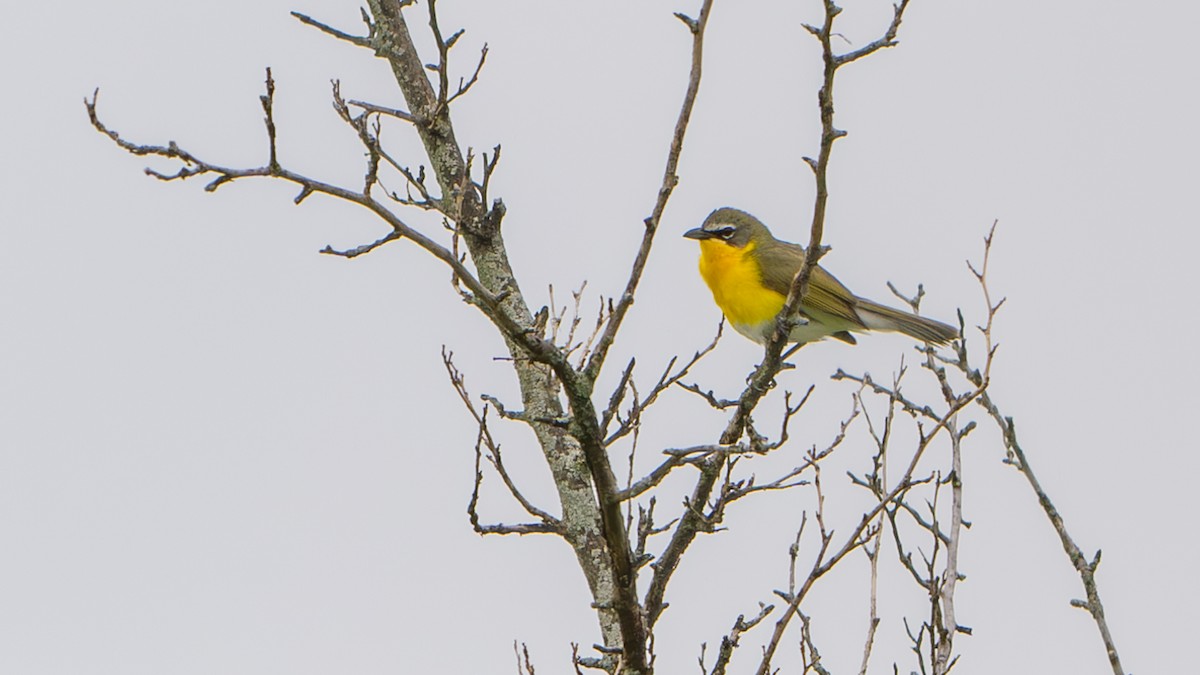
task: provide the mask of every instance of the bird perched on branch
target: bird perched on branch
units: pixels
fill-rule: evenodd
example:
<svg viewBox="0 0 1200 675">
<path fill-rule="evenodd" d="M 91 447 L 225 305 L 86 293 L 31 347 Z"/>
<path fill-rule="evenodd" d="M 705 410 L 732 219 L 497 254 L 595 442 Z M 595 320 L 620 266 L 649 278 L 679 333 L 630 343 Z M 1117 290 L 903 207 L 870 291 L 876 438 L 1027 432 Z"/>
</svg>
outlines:
<svg viewBox="0 0 1200 675">
<path fill-rule="evenodd" d="M 734 329 L 755 342 L 765 344 L 775 332 L 775 318 L 784 306 L 792 281 L 803 265 L 805 253 L 803 246 L 776 239 L 762 222 L 747 212 L 727 207 L 713 211 L 700 227 L 687 231 L 683 236 L 698 240 L 700 245 L 699 271 L 712 292 L 716 303 Z M 944 344 L 957 337 L 958 331 L 950 325 L 880 304 L 855 295 L 819 265 L 811 273 L 807 292 L 800 305 L 796 324 L 789 333 L 789 342 L 806 343 L 830 337 L 855 345 L 852 332 L 895 331 L 925 342 Z"/>
</svg>

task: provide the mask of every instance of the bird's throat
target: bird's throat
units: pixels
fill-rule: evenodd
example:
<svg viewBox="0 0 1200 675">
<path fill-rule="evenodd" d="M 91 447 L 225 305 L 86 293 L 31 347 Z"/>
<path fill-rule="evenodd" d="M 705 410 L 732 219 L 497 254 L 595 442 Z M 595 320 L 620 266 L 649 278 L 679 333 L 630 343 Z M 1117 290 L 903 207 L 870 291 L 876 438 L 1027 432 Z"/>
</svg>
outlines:
<svg viewBox="0 0 1200 675">
<path fill-rule="evenodd" d="M 699 242 L 701 250 L 698 270 L 712 292 L 715 301 L 731 324 L 740 332 L 748 335 L 747 331 L 758 333 L 759 327 L 772 321 L 782 308 L 786 298 L 763 285 L 760 266 L 754 253 L 756 243 L 751 242 L 741 249 L 719 240 L 707 239 Z"/>
</svg>

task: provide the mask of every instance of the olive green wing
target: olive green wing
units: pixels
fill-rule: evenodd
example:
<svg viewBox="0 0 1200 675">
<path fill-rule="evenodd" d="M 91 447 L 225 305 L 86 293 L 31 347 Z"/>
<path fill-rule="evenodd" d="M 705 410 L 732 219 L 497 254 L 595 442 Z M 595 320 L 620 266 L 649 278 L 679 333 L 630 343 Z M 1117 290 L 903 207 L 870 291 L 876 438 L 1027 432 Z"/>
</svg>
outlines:
<svg viewBox="0 0 1200 675">
<path fill-rule="evenodd" d="M 801 310 L 808 309 L 841 318 L 856 326 L 866 327 L 856 310 L 856 298 L 853 293 L 818 265 L 812 272 L 807 293 Z M 764 286 L 785 296 L 788 294 L 793 279 L 803 263 L 804 249 L 799 245 L 776 241 L 757 250 Z"/>
</svg>

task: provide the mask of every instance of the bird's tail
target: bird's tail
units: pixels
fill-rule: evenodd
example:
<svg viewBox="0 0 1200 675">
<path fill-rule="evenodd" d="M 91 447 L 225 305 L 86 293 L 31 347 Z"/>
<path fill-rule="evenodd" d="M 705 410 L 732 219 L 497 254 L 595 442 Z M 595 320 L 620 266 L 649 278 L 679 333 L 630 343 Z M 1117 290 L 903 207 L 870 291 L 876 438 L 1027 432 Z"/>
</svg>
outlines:
<svg viewBox="0 0 1200 675">
<path fill-rule="evenodd" d="M 859 298 L 856 305 L 857 312 L 868 329 L 899 332 L 919 340 L 936 344 L 947 344 L 959 335 L 958 329 L 941 322 Z"/>
</svg>

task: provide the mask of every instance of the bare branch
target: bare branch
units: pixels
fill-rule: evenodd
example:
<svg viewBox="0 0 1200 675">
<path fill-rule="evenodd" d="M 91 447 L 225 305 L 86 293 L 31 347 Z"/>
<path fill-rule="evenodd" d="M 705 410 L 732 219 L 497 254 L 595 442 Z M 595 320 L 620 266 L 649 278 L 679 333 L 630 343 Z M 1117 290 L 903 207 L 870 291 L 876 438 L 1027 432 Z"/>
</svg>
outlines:
<svg viewBox="0 0 1200 675">
<path fill-rule="evenodd" d="M 266 70 L 266 94 L 260 96 L 260 101 L 265 113 L 265 124 L 268 137 L 269 155 L 268 167 L 278 169 L 276 129 L 273 112 L 273 101 L 275 84 L 269 66 Z"/>
<path fill-rule="evenodd" d="M 411 227 L 380 203 L 364 192 L 357 192 L 317 180 L 291 171 L 281 166 L 268 165 L 247 169 L 236 169 L 203 161 L 171 142 L 166 146 L 144 145 L 129 142 L 101 122 L 96 111 L 98 91 L 92 99 L 84 101 L 94 127 L 123 149 L 137 156 L 156 156 L 183 161 L 184 167 L 177 175 L 166 175 L 147 169 L 147 173 L 163 180 L 185 179 L 195 175 L 216 174 L 216 178 L 204 188 L 210 192 L 233 180 L 250 177 L 273 177 L 297 184 L 303 189 L 297 202 L 314 193 L 321 193 L 365 207 L 387 222 L 400 238 L 409 239 L 450 267 L 472 294 L 472 300 L 506 336 L 529 353 L 531 357 L 554 367 L 557 373 L 575 380 L 561 354 L 554 346 L 536 338 L 523 328 L 500 305 L 504 298 L 489 292 L 461 260 L 448 249 Z"/>
<path fill-rule="evenodd" d="M 783 490 L 809 484 L 808 480 L 796 479 L 809 469 L 819 470 L 818 463 L 823 460 L 839 447 L 846 437 L 846 431 L 861 412 L 857 402 L 849 416 L 841 422 L 839 432 L 825 448 L 819 452 L 815 445 L 807 452 L 803 463 L 770 482 L 759 484 L 755 483 L 753 477 L 748 481 L 731 483 L 727 481 L 710 515 L 712 520 L 720 520 L 726 507 L 736 501 L 746 496 L 757 492 Z M 780 447 L 782 443 L 768 445 L 752 444 L 750 449 L 756 454 L 763 454 Z M 803 401 L 795 409 L 803 405 Z"/>
<path fill-rule="evenodd" d="M 481 524 L 477 510 L 483 478 L 483 474 L 481 469 L 482 445 L 490 435 L 486 426 L 486 408 L 485 408 L 474 448 L 475 459 L 474 468 L 474 480 L 472 494 L 467 507 L 468 518 L 474 530 L 481 535 L 494 534 L 504 535 L 511 534 L 561 534 L 561 529 L 556 523 L 546 522 L 511 525 L 502 523 L 492 524 Z M 502 477 L 507 475 L 501 472 Z"/>
<path fill-rule="evenodd" d="M 531 515 L 539 519 L 546 528 L 537 531 L 559 532 L 561 527 L 560 521 L 545 511 L 534 506 L 519 490 L 503 465 L 500 447 L 493 438 L 487 425 L 488 407 L 485 405 L 482 411 L 476 409 L 466 386 L 464 377 L 452 362 L 453 354 L 443 346 L 442 359 L 452 385 L 462 402 L 476 422 L 479 430 L 475 447 L 476 459 L 476 477 L 475 488 L 468 511 L 471 516 L 471 521 L 476 530 L 482 532 L 475 509 L 478 499 L 478 493 L 483 476 L 479 466 L 483 445 L 488 448 L 490 461 L 512 496 Z"/>
<path fill-rule="evenodd" d="M 647 507 L 638 506 L 639 516 L 637 530 L 637 541 L 634 551 L 635 565 L 640 568 L 653 559 L 652 555 L 646 553 L 647 543 L 650 537 L 668 531 L 679 519 L 675 519 L 660 527 L 655 527 L 654 512 L 657 500 L 652 496 Z"/>
<path fill-rule="evenodd" d="M 628 456 L 626 483 L 625 487 L 628 489 L 632 486 L 635 467 L 636 455 L 640 436 L 639 427 L 635 427 L 633 433 Z M 640 559 L 645 555 L 644 550 L 644 546 L 645 542 L 639 529 L 637 545 L 641 550 L 635 550 L 633 557 L 635 564 L 641 564 Z M 632 514 L 633 506 L 632 501 L 627 503 L 627 532 L 632 526 Z M 637 400 L 637 394 L 635 386 L 633 390 L 635 405 Z"/>
<path fill-rule="evenodd" d="M 760 609 L 758 614 L 747 622 L 743 614 L 738 616 L 730 632 L 722 638 L 721 645 L 717 659 L 710 673 L 712 675 L 725 675 L 729 663 L 735 649 L 740 646 L 740 637 L 761 623 L 774 610 L 774 605 L 760 603 Z M 703 654 L 701 660 L 701 668 L 703 672 Z"/>
<path fill-rule="evenodd" d="M 691 67 L 688 85 L 674 131 L 658 196 L 650 216 L 646 218 L 642 241 L 635 256 L 625 290 L 615 308 L 583 372 L 589 380 L 594 381 L 598 376 L 608 352 L 634 299 L 635 293 L 648 258 L 656 231 L 668 201 L 678 181 L 676 173 L 686 132 L 699 90 L 702 72 L 703 40 L 713 0 L 703 0 L 698 18 L 693 20 L 678 14 L 688 27 L 693 36 Z"/>
<path fill-rule="evenodd" d="M 810 385 L 800 402 L 793 406 L 791 402 L 792 391 L 785 391 L 784 402 L 784 413 L 781 423 L 780 434 L 776 441 L 764 444 L 756 448 L 765 453 L 779 448 L 786 444 L 789 439 L 789 427 L 792 419 L 805 405 L 815 390 L 815 385 Z M 842 426 L 842 433 L 843 437 L 849 422 L 845 421 Z"/>
<path fill-rule="evenodd" d="M 955 427 L 956 421 L 949 432 L 952 452 L 952 471 L 949 478 L 952 496 L 951 523 L 946 552 L 946 561 L 939 588 L 936 595 L 941 611 L 941 624 L 934 627 L 937 632 L 937 648 L 934 660 L 934 672 L 938 675 L 947 674 L 953 662 L 952 653 L 954 637 L 959 628 L 956 619 L 954 597 L 956 586 L 960 575 L 958 567 L 958 553 L 963 522 L 962 507 L 962 487 L 961 436 Z"/>
<path fill-rule="evenodd" d="M 907 7 L 909 0 L 903 0 L 894 6 L 894 14 L 893 19 L 884 36 L 859 49 L 836 57 L 837 64 L 840 66 L 871 54 L 883 48 L 892 47 L 898 44 L 895 39 L 901 23 L 903 14 Z"/>
<path fill-rule="evenodd" d="M 887 396 L 900 405 L 905 411 L 915 417 L 920 416 L 935 422 L 942 418 L 929 404 L 919 404 L 903 396 L 899 391 L 899 387 L 889 388 L 874 381 L 869 374 L 858 376 L 847 373 L 840 368 L 829 378 L 835 381 L 849 380 L 871 389 L 874 393 Z"/>
<path fill-rule="evenodd" d="M 571 643 L 572 653 L 572 663 L 574 667 L 575 675 L 583 675 L 581 668 L 581 664 L 588 667 L 598 667 L 598 663 L 593 666 L 590 662 L 586 657 L 580 657 L 578 651 L 579 646 L 578 643 Z M 589 661 L 587 664 L 585 660 Z"/>
<path fill-rule="evenodd" d="M 685 383 L 681 382 L 677 385 L 686 390 L 693 393 L 705 400 L 709 405 L 718 410 L 724 410 L 738 405 L 740 401 L 732 399 L 723 399 L 717 398 L 712 390 L 706 391 L 702 390 L 699 385 L 692 383 Z"/>
<path fill-rule="evenodd" d="M 744 430 L 753 410 L 772 385 L 775 377 L 782 368 L 784 359 L 804 345 L 798 344 L 783 355 L 784 346 L 796 320 L 797 313 L 807 293 L 812 272 L 827 249 L 822 246 L 826 207 L 828 200 L 828 167 L 834 142 L 847 133 L 834 126 L 833 84 L 839 67 L 893 43 L 907 0 L 897 6 L 893 21 L 878 46 L 865 48 L 856 54 L 839 56 L 834 53 L 832 43 L 834 18 L 842 11 L 832 0 L 824 0 L 825 18 L 822 27 L 805 26 L 821 43 L 824 64 L 822 85 L 818 93 L 818 100 L 822 131 L 819 153 L 817 159 L 805 158 L 814 173 L 816 189 L 809 239 L 803 262 L 792 282 L 784 305 L 776 319 L 776 331 L 765 347 L 763 360 L 748 379 L 747 386 L 738 400 L 738 405 L 726 428 L 722 441 L 727 443 L 736 440 Z"/>
<path fill-rule="evenodd" d="M 647 589 L 644 604 L 648 627 L 652 628 L 666 607 L 663 601 L 666 587 L 675 571 L 683 554 L 700 532 L 711 530 L 712 524 L 707 521 L 699 508 L 690 508 L 685 511 L 654 568 L 654 573 Z M 727 457 L 724 452 L 714 452 L 704 456 L 701 460 L 695 463 L 701 474 L 687 503 L 693 505 L 703 505 L 708 501 Z"/>
<path fill-rule="evenodd" d="M 859 675 L 866 675 L 873 647 L 875 635 L 880 621 L 878 614 L 877 598 L 878 582 L 878 562 L 882 537 L 882 528 L 878 528 L 875 535 L 875 544 L 873 549 L 863 546 L 870 563 L 870 579 L 869 618 L 867 634 L 865 640 Z"/>
<path fill-rule="evenodd" d="M 609 445 L 618 440 L 625 435 L 640 422 L 642 416 L 659 398 L 662 393 L 681 381 L 698 362 L 714 350 L 722 335 L 723 321 L 718 327 L 717 333 L 710 344 L 694 353 L 692 357 L 678 370 L 672 373 L 672 369 L 677 361 L 677 357 L 672 357 L 663 371 L 658 381 L 644 399 L 629 410 L 626 420 L 610 435 L 604 441 L 605 445 Z M 623 376 L 622 382 L 628 383 L 628 379 Z M 607 429 L 607 418 L 602 428 Z M 610 409 L 613 400 L 610 398 Z M 614 392 L 615 398 L 618 392 Z"/>
<path fill-rule="evenodd" d="M 672 470 L 680 466 L 701 464 L 713 453 L 733 452 L 733 449 L 722 446 L 700 446 L 679 450 L 666 450 L 667 459 L 649 473 L 616 495 L 623 501 L 636 498 L 659 484 L 669 475 Z"/>
<path fill-rule="evenodd" d="M 571 321 L 565 338 L 560 345 L 564 351 L 574 351 L 578 346 L 573 347 L 575 333 L 581 321 L 580 304 L 588 282 L 584 280 L 578 290 L 572 291 L 572 295 L 574 302 Z M 553 284 L 549 286 L 549 291 L 551 311 L 549 320 L 550 338 L 552 342 L 559 344 L 559 338 L 565 319 L 568 310 L 566 304 L 559 309 L 555 297 Z"/>
<path fill-rule="evenodd" d="M 567 354 L 578 350 L 578 361 L 577 370 L 582 371 L 587 359 L 592 351 L 592 347 L 608 320 L 613 316 L 614 308 L 611 299 L 606 300 L 601 296 L 595 324 L 592 331 L 587 338 L 573 346 L 568 346 Z M 571 334 L 574 335 L 574 326 Z"/>
<path fill-rule="evenodd" d="M 489 187 L 491 178 L 498 164 L 501 154 L 501 145 L 498 144 L 494 146 L 492 156 L 490 160 L 486 152 L 482 154 L 484 167 L 483 179 L 480 185 L 481 201 L 487 203 L 489 196 Z"/>
<path fill-rule="evenodd" d="M 560 534 L 559 530 L 547 524 L 543 523 L 505 524 L 500 523 L 488 524 L 476 524 L 476 531 L 480 534 L 484 535 L 491 534 L 501 535 L 516 534 L 520 535 L 533 534 Z"/>
<path fill-rule="evenodd" d="M 797 609 L 797 613 L 800 617 L 802 622 L 801 635 L 801 652 L 804 663 L 804 672 L 811 670 L 815 672 L 819 675 L 832 675 L 822 664 L 820 654 L 812 640 L 810 627 L 811 623 L 811 617 L 802 613 Z"/>
<path fill-rule="evenodd" d="M 871 619 L 861 664 L 865 674 L 879 620 L 875 592 L 884 516 L 889 519 L 898 540 L 897 517 L 906 513 L 933 535 L 934 551 L 927 559 L 929 585 L 934 585 L 933 566 L 944 546 L 947 573 L 932 601 L 933 619 L 915 635 L 919 650 L 928 641 L 936 672 L 946 673 L 954 664 L 950 640 L 954 632 L 970 630 L 955 624 L 953 598 L 961 521 L 960 443 L 973 424 L 958 428 L 956 414 L 974 400 L 982 404 L 1016 445 L 1012 419 L 1002 417 L 986 394 L 992 354 L 991 317 L 1003 302 L 989 305 L 986 364 L 982 372 L 967 367 L 965 338 L 958 347 L 957 361 L 926 348 L 927 368 L 937 375 L 949 409 L 942 415 L 901 395 L 898 379 L 891 388 L 839 371 L 833 379 L 848 379 L 891 399 L 885 432 L 874 436 L 879 449 L 873 474 L 851 480 L 873 491 L 874 503 L 843 543 L 826 524 L 819 461 L 840 445 L 861 403 L 826 450 L 810 449 L 803 464 L 764 484 L 735 470 L 738 464 L 781 447 L 789 440 L 789 425 L 813 389 L 796 406 L 787 392 L 778 440 L 772 441 L 755 428 L 751 415 L 785 366 L 783 349 L 813 271 L 826 248 L 822 246 L 829 159 L 833 143 L 846 133 L 834 127 L 832 90 L 836 68 L 894 44 L 908 0 L 901 0 L 885 35 L 866 47 L 836 56 L 831 48 L 833 19 L 842 10 L 828 0 L 823 27 L 806 26 L 822 43 L 826 73 L 820 95 L 822 134 L 819 158 L 808 160 L 818 183 L 808 246 L 763 359 L 738 400 L 729 402 L 681 381 L 696 362 L 714 348 L 722 333 L 681 367 L 672 357 L 644 398 L 639 395 L 631 359 L 600 416 L 592 399 L 595 385 L 637 290 L 657 229 L 675 185 L 682 144 L 700 83 L 703 36 L 713 0 L 704 0 L 698 19 L 678 15 L 693 34 L 692 68 L 658 193 L 621 297 L 602 301 L 592 336 L 575 342 L 580 294 L 576 294 L 576 313 L 565 344 L 556 343 L 563 316 L 545 308 L 535 316 L 529 313 L 508 262 L 487 267 L 479 255 L 507 256 L 498 234 L 503 203 L 486 210 L 488 186 L 501 149 L 484 156 L 481 182 L 474 182 L 470 148 L 464 158 L 454 138 L 448 107 L 476 83 L 489 51 L 485 43 L 472 75 L 453 89 L 449 83 L 449 53 L 464 32 L 442 37 L 434 0 L 429 0 L 429 23 L 438 52 L 436 93 L 425 72 L 417 73 L 429 93 L 405 96 L 411 112 L 341 98 L 335 82 L 334 99 L 339 115 L 357 131 L 368 157 L 361 191 L 343 188 L 288 171 L 279 162 L 273 106 L 274 83 L 269 70 L 263 103 L 269 154 L 263 167 L 237 169 L 206 163 L 175 145 L 147 146 L 128 142 L 99 122 L 95 108 L 98 91 L 86 105 L 94 126 L 127 152 L 177 160 L 181 165 L 175 174 L 146 169 L 148 174 L 168 182 L 212 173 L 209 191 L 240 178 L 259 176 L 283 179 L 300 187 L 297 204 L 316 192 L 361 205 L 384 219 L 392 230 L 372 243 L 340 251 L 327 246 L 320 253 L 352 258 L 406 237 L 450 267 L 454 287 L 493 322 L 507 341 L 520 378 L 525 410 L 508 410 L 498 399 L 484 394 L 485 405 L 472 398 L 447 351 L 442 355 L 453 385 L 477 423 L 474 488 L 467 509 L 472 526 L 482 534 L 556 533 L 571 540 L 564 523 L 530 503 L 512 481 L 489 427 L 489 411 L 533 426 L 546 454 L 571 467 L 574 486 L 563 487 L 562 472 L 552 465 L 565 513 L 569 487 L 585 497 L 580 522 L 598 535 L 588 539 L 594 565 L 610 573 L 595 592 L 605 640 L 599 660 L 572 656 L 577 674 L 581 666 L 647 672 L 653 670 L 653 626 L 666 607 L 664 591 L 682 556 L 698 533 L 718 530 L 728 505 L 749 494 L 809 484 L 801 475 L 811 468 L 819 505 L 814 515 L 821 545 L 806 578 L 797 585 L 795 551 L 784 612 L 766 649 L 758 672 L 771 672 L 771 658 L 792 616 L 801 618 L 801 646 L 807 668 L 825 673 L 800 606 L 810 587 L 855 549 L 863 546 L 871 562 Z M 637 482 L 633 472 L 642 415 L 674 384 L 701 396 L 717 409 L 737 407 L 717 445 L 667 450 L 660 464 Z M 372 11 L 381 18 L 379 32 L 364 12 L 370 37 L 355 37 L 293 12 L 298 20 L 356 45 L 370 47 L 390 60 L 403 89 L 417 79 L 400 53 L 416 56 L 399 11 L 412 0 L 371 0 Z M 659 528 L 654 525 L 655 500 L 639 512 L 635 543 L 630 542 L 634 499 L 650 491 L 680 466 L 695 466 L 700 475 L 679 519 Z M 382 115 L 413 123 L 422 136 L 442 197 L 428 194 L 424 166 L 413 172 L 381 147 Z M 398 218 L 385 198 L 372 195 L 382 167 L 386 181 L 392 168 L 407 180 L 406 197 L 388 192 L 395 203 L 440 211 L 453 238 L 445 247 Z M 516 501 L 539 523 L 482 525 L 477 512 L 486 457 Z M 905 501 L 913 487 L 933 479 L 915 477 L 924 452 L 943 429 L 952 437 L 953 468 L 946 482 L 934 482 L 929 519 Z M 888 487 L 881 462 L 893 414 L 899 408 L 917 419 L 920 441 L 900 482 Z M 723 642 L 713 673 L 724 673 L 741 634 L 761 623 L 774 607 L 760 605 L 759 615 L 747 623 L 741 615 Z M 637 572 L 655 558 L 645 552 L 649 536 L 672 531 L 640 604 L 636 595 Z M 633 434 L 624 491 L 618 488 L 607 446 Z M 942 484 L 951 485 L 953 502 L 949 534 L 940 530 L 936 497 Z M 942 365 L 961 366 L 973 388 L 963 395 L 954 394 Z M 1078 603 L 1096 616 L 1107 645 L 1112 644 L 1087 576 L 1088 600 Z M 1042 501 L 1043 495 L 1021 452 L 1009 450 Z M 519 672 L 534 675 L 527 648 L 523 658 L 514 642 Z M 619 616 L 619 634 L 606 623 L 604 612 Z M 909 554 L 907 563 L 919 581 L 924 582 Z M 921 287 L 910 303 L 915 309 L 924 291 Z M 550 321 L 552 339 L 544 339 Z"/>
<path fill-rule="evenodd" d="M 436 0 L 428 0 L 429 24 L 438 50 L 439 60 L 437 66 L 426 66 L 436 71 L 438 78 L 438 86 L 437 95 L 438 107 L 435 116 L 448 106 L 448 58 L 449 50 L 458 37 L 460 33 L 455 34 L 450 41 L 444 40 L 438 22 Z"/>
<path fill-rule="evenodd" d="M 601 422 L 601 429 L 602 433 L 607 433 L 607 429 L 613 418 L 617 415 L 619 407 L 629 386 L 632 373 L 636 363 L 636 358 L 631 358 L 626 368 L 623 372 L 617 386 L 610 397 L 609 402 L 602 415 Z M 611 438 L 605 441 L 606 446 L 612 442 Z"/>
<path fill-rule="evenodd" d="M 455 93 L 449 96 L 447 100 L 447 104 L 451 103 L 458 98 L 466 94 L 477 81 L 481 71 L 485 63 L 488 52 L 488 46 L 486 43 L 482 46 L 479 60 L 472 75 L 465 82 L 460 78 L 459 84 Z M 483 198 L 486 203 L 486 194 Z"/>
<path fill-rule="evenodd" d="M 827 249 L 822 244 L 825 216 L 828 197 L 827 172 L 834 142 L 846 133 L 834 127 L 833 86 L 838 65 L 832 53 L 831 37 L 834 19 L 841 10 L 830 0 L 825 0 L 825 19 L 822 29 L 816 33 L 822 47 L 824 65 L 822 85 L 818 93 L 818 101 L 822 131 L 819 153 L 815 163 L 810 160 L 816 183 L 816 190 L 808 245 L 805 249 L 804 261 L 793 280 L 786 300 L 777 320 L 776 331 L 766 348 L 766 356 L 755 375 L 766 374 L 763 367 L 777 367 L 776 358 L 791 331 L 796 313 L 808 291 L 808 285 L 812 272 Z"/>
<path fill-rule="evenodd" d="M 481 394 L 480 398 L 490 403 L 500 416 L 505 419 L 520 421 L 530 425 L 543 424 L 559 428 L 567 428 L 570 423 L 569 416 L 551 417 L 531 415 L 524 411 L 508 410 L 499 399 L 489 394 Z"/>
<path fill-rule="evenodd" d="M 1013 418 L 1004 416 L 985 390 L 978 399 L 979 404 L 987 411 L 1002 433 L 1005 446 L 1009 454 L 1008 460 L 1026 479 L 1059 538 L 1067 557 L 1080 576 L 1086 595 L 1086 601 L 1073 601 L 1072 605 L 1086 609 L 1097 625 L 1114 675 L 1126 675 L 1114 640 L 1106 620 L 1095 577 L 1100 558 L 1099 550 L 1090 562 L 1067 530 L 1063 518 L 1036 476 L 1018 438 Z M 991 336 L 994 317 L 1003 302 L 993 303 L 987 284 L 987 268 L 995 229 L 994 225 L 985 239 L 984 260 L 980 272 L 971 267 L 980 283 L 988 309 L 988 321 L 981 329 L 985 340 L 986 365 L 982 372 L 973 368 L 967 363 L 965 343 L 960 346 L 958 367 L 973 384 L 982 387 L 988 380 L 991 361 L 995 351 Z"/>
<path fill-rule="evenodd" d="M 299 12 L 293 11 L 289 13 L 304 24 L 314 27 L 323 32 L 340 40 L 346 41 L 357 46 L 374 49 L 373 39 L 370 36 L 364 37 L 352 35 L 336 29 Z"/>
<path fill-rule="evenodd" d="M 417 121 L 413 115 L 400 109 L 388 107 L 358 100 L 348 100 L 347 104 L 360 108 L 367 112 L 393 117 L 407 122 L 414 123 Z"/>
<path fill-rule="evenodd" d="M 808 578 L 790 601 L 790 606 L 777 622 L 775 631 L 764 652 L 758 671 L 759 675 L 767 675 L 770 671 L 770 663 L 791 618 L 812 585 L 852 551 L 864 544 L 866 540 L 863 536 L 876 516 L 896 499 L 901 493 L 912 485 L 913 476 L 918 464 L 934 438 L 947 426 L 948 420 L 982 393 L 982 389 L 976 389 L 971 395 L 960 397 L 956 403 L 929 433 L 923 435 L 905 471 L 897 484 L 873 508 L 866 512 L 838 550 L 831 557 L 825 558 L 825 544 L 820 551 Z M 818 510 L 818 523 L 822 519 Z M 822 526 L 823 539 L 825 534 Z"/>
<path fill-rule="evenodd" d="M 519 651 L 517 641 L 513 641 L 513 649 L 516 659 L 517 671 L 518 675 L 535 675 L 535 670 L 530 658 L 528 647 L 525 643 L 521 643 Z"/>
<path fill-rule="evenodd" d="M 353 258 L 370 252 L 388 243 L 402 238 L 402 234 L 394 230 L 383 237 L 371 243 L 350 249 L 344 250 L 336 250 L 328 245 L 319 251 L 319 253 L 348 258 Z"/>
<path fill-rule="evenodd" d="M 895 297 L 906 303 L 914 313 L 919 312 L 920 304 L 925 294 L 925 290 L 923 284 L 919 284 L 915 295 L 911 296 L 907 296 L 898 290 L 896 286 L 891 281 L 887 281 L 886 285 Z"/>
<path fill-rule="evenodd" d="M 235 169 L 201 162 L 173 144 L 161 148 L 127 143 L 105 128 L 95 116 L 95 97 L 86 104 L 97 128 L 130 152 L 179 160 L 184 164 L 176 175 L 158 174 L 159 179 L 174 180 L 207 173 L 214 175 L 209 190 L 242 177 L 268 176 L 295 183 L 300 189 L 299 201 L 314 193 L 326 194 L 369 208 L 398 233 L 443 261 L 470 294 L 469 298 L 504 336 L 518 373 L 526 405 L 538 416 L 555 417 L 562 408 L 561 393 L 572 408 L 572 424 L 568 431 L 539 424 L 537 434 L 555 476 L 564 508 L 575 509 L 575 527 L 569 537 L 596 592 L 606 648 L 620 652 L 624 666 L 638 672 L 646 671 L 647 639 L 637 597 L 628 537 L 622 525 L 616 485 L 590 396 L 595 378 L 581 376 L 558 347 L 539 338 L 498 234 L 505 207 L 498 200 L 487 210 L 470 175 L 470 153 L 464 158 L 445 104 L 448 98 L 443 66 L 441 92 L 434 92 L 418 58 L 402 9 L 412 3 L 406 0 L 367 0 L 372 15 L 371 42 L 378 55 L 388 59 L 409 108 L 442 194 L 442 208 L 461 236 L 477 272 L 468 269 L 458 250 L 444 247 L 407 224 L 371 195 L 380 163 L 388 161 L 378 145 L 379 118 L 369 119 L 367 111 L 351 115 L 343 102 L 338 113 L 356 124 L 370 157 L 362 190 L 336 186 L 290 171 L 271 158 L 263 168 Z M 443 62 L 455 38 L 444 40 L 433 25 Z M 592 484 L 576 471 L 586 464 Z"/>
</svg>

